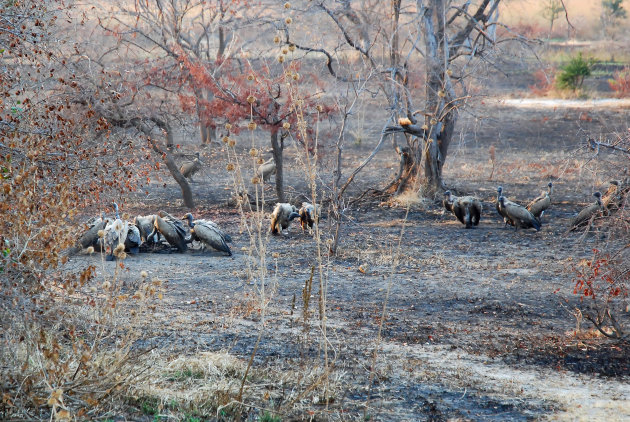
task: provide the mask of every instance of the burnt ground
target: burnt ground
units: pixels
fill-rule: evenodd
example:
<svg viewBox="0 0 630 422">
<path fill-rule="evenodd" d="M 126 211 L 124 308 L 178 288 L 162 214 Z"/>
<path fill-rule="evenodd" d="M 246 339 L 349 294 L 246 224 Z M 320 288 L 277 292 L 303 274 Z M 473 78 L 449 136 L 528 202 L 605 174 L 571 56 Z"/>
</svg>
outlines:
<svg viewBox="0 0 630 422">
<path fill-rule="evenodd" d="M 485 206 L 480 226 L 468 231 L 450 215 L 444 215 L 437 201 L 412 200 L 408 213 L 404 206 L 368 196 L 348 209 L 337 257 L 323 257 L 323 279 L 326 290 L 327 352 L 332 369 L 328 392 L 302 384 L 299 375 L 287 383 L 304 396 L 287 410 L 287 387 L 269 384 L 266 406 L 278 410 L 284 420 L 307 419 L 356 420 L 368 415 L 372 420 L 525 420 L 547 418 L 558 420 L 620 420 L 630 418 L 630 347 L 592 334 L 591 326 L 584 320 L 577 335 L 574 311 L 579 299 L 573 293 L 575 265 L 587 256 L 606 233 L 566 233 L 570 219 L 613 174 L 608 165 L 579 150 L 586 134 L 598 137 L 628 130 L 628 110 L 515 109 L 488 102 L 460 120 L 461 136 L 454 141 L 445 168 L 446 184 L 458 192 L 478 195 Z M 246 361 L 253 353 L 258 335 L 263 332 L 254 359 L 254 368 L 274 374 L 320 369 L 324 364 L 323 336 L 319 328 L 319 286 L 316 242 L 295 223 L 284 236 L 263 236 L 266 243 L 265 315 L 262 323 L 260 279 L 248 273 L 250 237 L 243 229 L 238 211 L 229 205 L 230 185 L 221 144 L 204 151 L 206 168 L 193 186 L 200 202 L 195 216 L 214 219 L 232 235 L 234 256 L 228 258 L 219 253 L 145 254 L 126 258 L 121 276 L 132 286 L 142 269 L 167 281 L 164 301 L 154 312 L 140 347 L 150 345 L 163 357 L 190 355 L 205 351 L 225 351 Z M 554 182 L 553 206 L 544 217 L 542 231 L 506 229 L 493 208 L 497 185 L 503 185 L 509 198 L 524 203 L 535 196 L 549 180 Z M 164 208 L 176 215 L 185 214 L 175 185 L 154 185 L 150 193 L 127 205 L 127 212 L 145 214 Z M 363 172 L 349 194 L 357 195 L 370 187 L 384 187 L 397 168 L 395 155 L 387 145 Z M 308 192 L 295 148 L 288 153 L 289 198 L 298 202 L 297 193 Z M 379 127 L 368 129 L 361 143 L 349 141 L 346 158 L 350 169 L 370 152 Z M 100 278 L 113 271 L 114 263 L 100 264 L 100 257 L 80 255 L 72 258 L 71 265 L 96 264 Z M 302 291 L 314 265 L 316 269 L 306 318 Z M 320 172 L 324 181 L 332 173 L 324 156 Z M 323 211 L 322 238 L 326 240 L 329 221 Z M 251 420 L 260 412 L 253 407 L 243 413 Z M 368 403 L 373 353 L 377 353 Z M 378 333 L 385 300 L 386 304 L 380 343 Z M 329 407 L 322 405 L 322 394 L 329 394 Z M 490 159 L 490 146 L 496 147 L 494 164 Z"/>
</svg>

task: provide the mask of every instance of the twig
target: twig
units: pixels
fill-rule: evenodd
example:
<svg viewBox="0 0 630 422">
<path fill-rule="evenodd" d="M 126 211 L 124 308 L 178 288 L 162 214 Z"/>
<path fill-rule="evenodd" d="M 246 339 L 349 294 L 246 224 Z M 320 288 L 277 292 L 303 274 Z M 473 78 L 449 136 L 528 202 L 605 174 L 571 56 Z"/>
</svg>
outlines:
<svg viewBox="0 0 630 422">
<path fill-rule="evenodd" d="M 595 140 L 589 137 L 587 141 L 589 148 L 595 151 L 595 156 L 599 155 L 599 146 L 603 147 L 624 153 L 630 155 L 630 149 L 621 148 L 616 145 L 611 143 L 610 141 L 604 142 L 595 141 Z"/>
</svg>

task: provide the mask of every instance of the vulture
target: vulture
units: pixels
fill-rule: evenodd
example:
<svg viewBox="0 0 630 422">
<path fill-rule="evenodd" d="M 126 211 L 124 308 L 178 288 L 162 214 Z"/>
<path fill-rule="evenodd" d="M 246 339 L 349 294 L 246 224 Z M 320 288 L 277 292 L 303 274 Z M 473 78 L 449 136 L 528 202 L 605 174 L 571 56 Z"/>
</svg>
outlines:
<svg viewBox="0 0 630 422">
<path fill-rule="evenodd" d="M 462 224 L 465 224 L 466 228 L 472 228 L 472 226 L 477 226 L 479 223 L 482 210 L 482 205 L 478 198 L 471 196 L 455 197 L 448 189 L 444 194 L 443 204 L 445 209 L 452 212 Z"/>
<path fill-rule="evenodd" d="M 277 203 L 276 206 L 271 215 L 271 232 L 275 235 L 279 234 L 282 230 L 287 229 L 291 221 L 299 216 L 296 207 L 288 203 Z"/>
<path fill-rule="evenodd" d="M 153 231 L 153 227 L 154 215 L 148 215 L 146 216 L 138 216 L 134 218 L 134 223 L 139 230 L 140 236 L 142 241 L 148 244 L 157 244 L 159 241 L 159 234 L 157 233 L 153 236 L 149 236 Z"/>
<path fill-rule="evenodd" d="M 603 204 L 601 199 L 602 195 L 598 190 L 593 195 L 597 200 L 580 211 L 576 217 L 572 220 L 571 225 L 571 231 L 583 226 L 587 225 L 594 216 L 598 213 L 603 211 Z"/>
<path fill-rule="evenodd" d="M 519 228 L 534 228 L 538 232 L 541 228 L 540 222 L 524 207 L 507 200 L 501 195 L 499 199 L 501 214 L 505 214 L 514 226 L 516 231 Z"/>
<path fill-rule="evenodd" d="M 125 242 L 124 241 L 125 249 L 134 255 L 139 253 L 139 248 L 142 243 L 141 235 L 139 229 L 135 224 L 131 224 L 125 221 L 127 228 L 127 232 Z"/>
<path fill-rule="evenodd" d="M 164 211 L 159 211 L 158 214 L 153 216 L 153 230 L 149 235 L 149 237 L 153 237 L 159 232 L 167 241 L 170 245 L 177 248 L 179 252 L 185 252 L 187 249 L 187 231 L 182 222 Z"/>
<path fill-rule="evenodd" d="M 497 191 L 496 209 L 500 216 L 503 217 L 504 222 L 507 227 L 508 223 L 510 225 L 514 225 L 510 219 L 509 219 L 504 210 L 501 206 L 500 203 L 500 199 L 503 195 L 503 190 L 502 186 L 498 186 Z M 505 198 L 504 197 L 504 201 L 506 204 L 510 204 L 517 205 L 517 204 Z"/>
<path fill-rule="evenodd" d="M 313 225 L 318 219 L 316 214 L 316 210 L 314 205 L 308 202 L 302 202 L 301 208 L 298 213 L 299 213 L 300 223 L 303 230 L 312 229 Z"/>
<path fill-rule="evenodd" d="M 266 182 L 270 179 L 271 175 L 276 174 L 276 166 L 275 162 L 273 158 L 271 158 L 260 165 L 257 170 L 257 174 L 262 180 Z"/>
<path fill-rule="evenodd" d="M 97 250 L 101 250 L 102 244 L 98 235 L 99 231 L 104 230 L 109 221 L 103 215 L 100 217 L 94 217 L 89 220 L 86 224 L 88 228 L 81 236 L 78 240 L 76 247 L 72 248 L 71 253 L 76 253 L 82 249 L 85 249 L 91 246 Z"/>
<path fill-rule="evenodd" d="M 191 213 L 187 213 L 184 218 L 188 219 L 188 224 L 190 228 L 192 239 L 199 241 L 204 245 L 208 246 L 216 250 L 227 253 L 228 257 L 232 255 L 231 251 L 227 243 L 231 242 L 231 237 L 222 231 L 217 224 L 210 220 L 203 219 L 193 220 L 193 217 Z"/>
<path fill-rule="evenodd" d="M 179 170 L 182 175 L 187 178 L 192 182 L 193 181 L 192 176 L 200 170 L 202 166 L 200 159 L 200 155 L 199 152 L 196 152 L 195 157 L 192 161 L 183 162 Z"/>
<path fill-rule="evenodd" d="M 112 203 L 115 211 L 115 219 L 109 222 L 106 226 L 104 230 L 103 240 L 105 249 L 109 249 L 110 253 L 106 257 L 106 261 L 112 261 L 115 259 L 114 254 L 118 255 L 119 253 L 124 251 L 125 243 L 128 231 L 128 223 L 122 221 L 120 218 L 117 203 Z"/>
<path fill-rule="evenodd" d="M 552 194 L 553 186 L 552 182 L 549 182 L 547 186 L 548 186 L 548 192 L 541 192 L 541 195 L 536 198 L 529 203 L 526 207 L 528 211 L 530 211 L 532 215 L 540 221 L 545 212 L 549 207 L 551 203 L 550 195 Z"/>
</svg>

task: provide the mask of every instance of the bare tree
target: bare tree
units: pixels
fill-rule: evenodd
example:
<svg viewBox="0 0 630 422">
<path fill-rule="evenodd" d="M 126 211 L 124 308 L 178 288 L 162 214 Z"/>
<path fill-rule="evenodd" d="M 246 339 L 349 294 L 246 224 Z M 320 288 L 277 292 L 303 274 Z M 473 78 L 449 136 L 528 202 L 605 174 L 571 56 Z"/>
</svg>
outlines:
<svg viewBox="0 0 630 422">
<path fill-rule="evenodd" d="M 424 183 L 428 193 L 443 189 L 442 171 L 459 113 L 468 98 L 465 82 L 473 72 L 478 62 L 488 59 L 488 53 L 496 44 L 494 28 L 497 24 L 499 0 L 485 0 L 474 3 L 467 1 L 423 0 L 411 1 L 393 0 L 388 4 L 380 3 L 358 13 L 349 12 L 350 7 L 361 8 L 360 2 L 350 6 L 345 1 L 340 8 L 326 1 L 320 1 L 314 7 L 323 10 L 338 31 L 340 42 L 344 42 L 350 49 L 360 54 L 365 64 L 372 71 L 383 75 L 377 86 L 385 96 L 389 108 L 393 110 L 393 117 L 406 116 L 396 125 L 389 125 L 383 133 L 406 133 L 406 147 L 399 147 L 394 140 L 394 146 L 401 158 L 401 170 L 389 189 L 393 193 L 398 193 L 415 186 L 423 159 Z M 286 43 L 296 43 L 302 51 L 324 54 L 330 74 L 339 80 L 352 81 L 346 69 L 335 67 L 335 55 L 324 49 L 296 41 L 297 36 L 288 33 Z M 423 79 L 425 83 L 424 93 L 412 88 L 408 82 L 413 79 Z M 342 18 L 349 15 L 366 19 L 362 26 L 351 20 L 349 25 Z M 368 163 L 363 163 L 349 178 L 348 182 Z M 416 111 L 414 103 L 423 103 L 423 107 Z M 371 33 L 366 36 L 364 28 L 371 28 Z M 379 54 L 382 50 L 388 51 L 387 57 Z M 382 137 L 377 148 L 382 144 Z"/>
<path fill-rule="evenodd" d="M 182 54 L 212 65 L 213 76 L 220 75 L 222 63 L 229 54 L 228 48 L 237 19 L 238 2 L 225 0 L 207 1 L 196 0 L 150 1 L 136 1 L 131 2 L 121 1 L 109 3 L 112 7 L 108 13 L 98 18 L 98 27 L 111 37 L 102 38 L 102 32 L 93 31 L 93 36 L 77 47 L 75 60 L 71 65 L 76 66 L 77 74 L 83 76 L 83 88 L 75 102 L 92 108 L 98 116 L 124 131 L 132 128 L 147 137 L 151 149 L 160 157 L 181 189 L 185 205 L 189 208 L 195 207 L 192 190 L 186 178 L 182 176 L 175 161 L 174 136 L 177 126 L 189 125 L 191 113 L 197 116 L 202 143 L 210 142 L 217 125 L 223 123 L 224 116 L 210 114 L 205 107 L 213 93 L 196 84 L 181 60 Z M 181 104 L 181 96 L 193 91 L 193 101 L 188 104 Z"/>
<path fill-rule="evenodd" d="M 542 7 L 541 12 L 542 17 L 549 22 L 549 36 L 550 38 L 553 32 L 553 28 L 554 24 L 564 10 L 563 4 L 561 0 L 545 0 Z"/>
<path fill-rule="evenodd" d="M 132 5 L 127 2 L 120 2 L 113 14 L 100 21 L 104 29 L 121 37 L 120 45 L 126 48 L 140 48 L 154 56 L 160 56 L 176 63 L 178 55 L 184 52 L 188 55 L 212 64 L 215 75 L 221 72 L 221 62 L 234 51 L 229 51 L 229 45 L 233 38 L 233 32 L 239 19 L 235 13 L 239 5 L 237 1 L 229 0 L 204 1 L 200 0 L 176 0 L 167 2 L 160 0 L 143 1 L 135 0 Z M 191 86 L 198 100 L 194 105 L 200 129 L 201 143 L 208 143 L 212 141 L 217 125 L 223 123 L 222 116 L 211 115 L 204 107 L 204 103 L 212 98 L 213 93 L 198 86 Z"/>
<path fill-rule="evenodd" d="M 601 0 L 602 10 L 600 19 L 602 27 L 602 33 L 603 37 L 614 37 L 614 30 L 618 25 L 619 23 L 627 18 L 627 11 L 623 6 L 623 0 Z"/>
</svg>

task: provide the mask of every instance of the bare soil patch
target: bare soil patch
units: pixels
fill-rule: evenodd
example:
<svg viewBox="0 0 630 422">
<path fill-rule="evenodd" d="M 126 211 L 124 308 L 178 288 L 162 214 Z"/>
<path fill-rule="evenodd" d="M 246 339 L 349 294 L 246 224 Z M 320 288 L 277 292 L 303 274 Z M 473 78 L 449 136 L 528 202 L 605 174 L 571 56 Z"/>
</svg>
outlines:
<svg viewBox="0 0 630 422">
<path fill-rule="evenodd" d="M 555 419 L 620 420 L 630 418 L 630 346 L 595 337 L 575 335 L 576 321 L 572 312 L 578 298 L 573 295 L 572 269 L 579 259 L 587 256 L 603 233 L 566 233 L 571 218 L 612 175 L 595 161 L 583 167 L 584 156 L 576 152 L 586 134 L 605 136 L 628 128 L 627 112 L 611 109 L 582 110 L 574 109 L 524 109 L 488 104 L 474 116 L 465 116 L 461 122 L 462 136 L 452 148 L 446 164 L 447 183 L 458 192 L 476 194 L 483 202 L 484 211 L 479 227 L 468 231 L 450 215 L 443 215 L 438 202 L 418 203 L 409 209 L 390 207 L 377 198 L 360 201 L 349 210 L 339 255 L 325 259 L 328 294 L 327 322 L 330 359 L 334 364 L 328 406 L 324 405 L 319 385 L 299 399 L 300 408 L 282 415 L 288 420 L 322 419 L 349 420 L 362 419 L 364 411 L 374 420 L 508 420 Z M 194 187 L 201 204 L 195 215 L 213 219 L 232 234 L 234 257 L 225 257 L 218 253 L 144 254 L 127 258 L 123 274 L 130 284 L 142 269 L 168 280 L 166 296 L 154 314 L 146 345 L 153 345 L 158 356 L 193 356 L 201 352 L 221 351 L 248 361 L 262 328 L 261 340 L 254 357 L 254 369 L 273 375 L 321 367 L 323 351 L 316 303 L 305 322 L 302 291 L 315 261 L 315 242 L 294 223 L 286 235 L 269 238 L 267 290 L 270 303 L 265 326 L 261 328 L 257 284 L 250 284 L 247 273 L 249 238 L 239 230 L 240 215 L 227 204 L 231 191 L 219 145 L 205 152 L 207 166 Z M 555 183 L 553 202 L 540 232 L 507 229 L 494 210 L 496 187 L 502 184 L 509 198 L 523 203 L 536 196 L 549 180 Z M 352 189 L 355 195 L 370 187 L 384 186 L 396 170 L 395 154 L 384 147 Z M 184 215 L 177 188 L 170 183 L 163 187 L 156 185 L 149 196 L 137 199 L 138 214 L 162 208 L 176 215 Z M 278 408 L 286 398 L 288 387 L 307 392 L 309 386 L 296 376 L 283 385 L 271 383 L 260 390 L 268 392 L 266 407 Z M 287 180 L 292 199 L 307 191 L 298 162 L 290 150 Z M 95 263 L 100 272 L 112 271 L 113 263 L 101 265 L 99 256 L 75 256 L 70 262 L 77 267 Z M 357 164 L 374 145 L 368 142 L 348 148 L 347 161 Z M 381 344 L 375 344 L 385 298 L 387 303 Z M 372 354 L 378 350 L 372 390 L 368 390 Z M 404 228 L 398 265 L 391 268 L 402 227 Z M 243 416 L 252 421 L 261 411 L 251 407 Z M 491 164 L 488 149 L 496 147 L 496 162 Z M 315 303 L 319 294 L 315 283 L 311 295 Z M 323 161 L 322 177 L 330 177 Z"/>
</svg>

